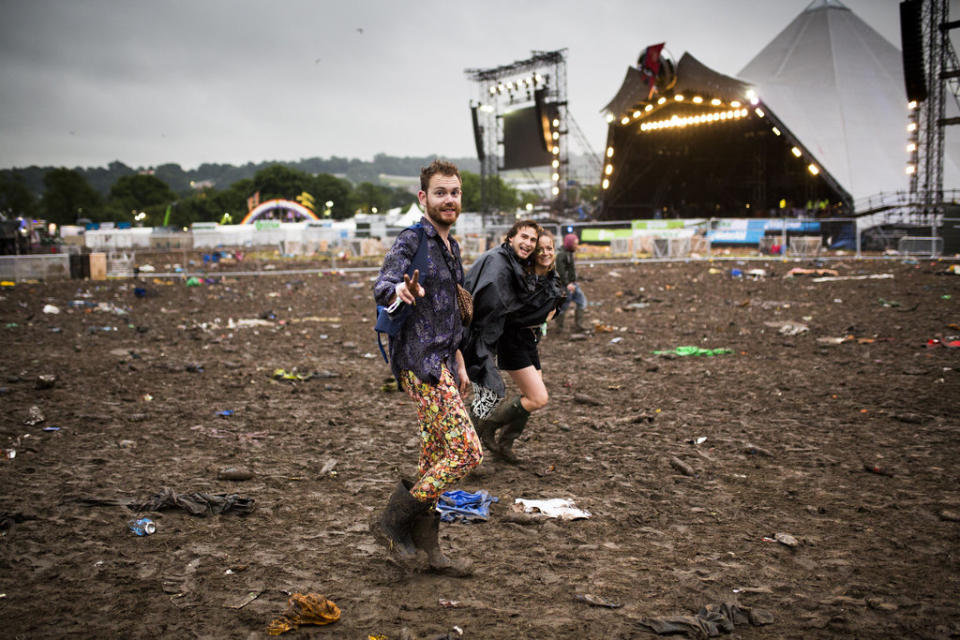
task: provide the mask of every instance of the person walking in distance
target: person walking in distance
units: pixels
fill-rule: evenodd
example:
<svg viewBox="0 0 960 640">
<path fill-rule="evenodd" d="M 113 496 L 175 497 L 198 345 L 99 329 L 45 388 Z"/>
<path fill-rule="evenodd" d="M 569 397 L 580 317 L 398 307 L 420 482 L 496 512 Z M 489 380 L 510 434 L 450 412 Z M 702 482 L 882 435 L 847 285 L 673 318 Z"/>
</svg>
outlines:
<svg viewBox="0 0 960 640">
<path fill-rule="evenodd" d="M 564 314 L 572 302 L 576 304 L 574 320 L 576 331 L 585 332 L 589 329 L 583 325 L 584 310 L 587 304 L 586 298 L 578 282 L 575 261 L 575 254 L 579 246 L 579 239 L 574 233 L 568 233 L 563 240 L 563 249 L 559 252 L 556 262 L 556 268 L 561 284 L 567 289 L 567 297 L 556 314 L 555 325 L 557 330 L 562 332 L 564 325 Z"/>
<path fill-rule="evenodd" d="M 421 171 L 419 200 L 424 209 L 422 242 L 429 243 L 423 272 L 407 273 L 418 247 L 418 232 L 409 229 L 402 231 L 386 256 L 374 286 L 374 296 L 378 304 L 388 306 L 395 302 L 414 306 L 399 335 L 390 338 L 389 351 L 392 372 L 417 406 L 420 446 L 417 481 L 400 480 L 395 486 L 385 509 L 376 515 L 371 525 L 372 534 L 398 559 L 406 562 L 416 559 L 418 550 L 426 553 L 432 569 L 455 575 L 467 575 L 472 571 L 469 561 L 449 559 L 439 549 L 438 534 L 440 517 L 435 508 L 439 496 L 482 461 L 481 445 L 461 399 L 471 386 L 459 347 L 464 332 L 458 304 L 457 286 L 464 280 L 459 244 L 449 233 L 461 211 L 462 181 L 457 167 L 451 163 L 436 160 Z"/>
</svg>

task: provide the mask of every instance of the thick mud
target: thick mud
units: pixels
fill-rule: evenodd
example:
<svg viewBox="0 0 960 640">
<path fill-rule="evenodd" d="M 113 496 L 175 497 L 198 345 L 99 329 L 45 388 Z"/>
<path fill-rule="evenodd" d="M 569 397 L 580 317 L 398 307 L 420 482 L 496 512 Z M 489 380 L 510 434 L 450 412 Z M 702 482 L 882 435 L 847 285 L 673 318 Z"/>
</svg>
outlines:
<svg viewBox="0 0 960 640">
<path fill-rule="evenodd" d="M 319 593 L 343 611 L 329 627 L 304 626 L 287 637 L 432 638 L 460 627 L 464 638 L 649 638 L 649 622 L 697 613 L 705 605 L 728 603 L 771 614 L 765 626 L 738 623 L 729 638 L 947 638 L 960 636 L 960 351 L 942 345 L 960 332 L 960 277 L 944 274 L 946 263 L 853 262 L 829 264 L 842 276 L 888 276 L 818 282 L 810 275 L 784 278 L 793 262 L 581 265 L 593 334 L 584 337 L 550 331 L 540 346 L 550 405 L 534 415 L 515 449 L 522 462 L 515 467 L 489 458 L 459 488 L 488 491 L 499 499 L 484 524 L 442 524 L 442 545 L 475 562 L 475 576 L 461 579 L 401 569 L 388 562 L 366 528 L 398 476 L 413 476 L 418 453 L 414 405 L 403 393 L 383 390 L 389 372 L 376 347 L 370 272 L 221 278 L 197 287 L 158 279 L 22 284 L 0 291 L 0 448 L 0 614 L 5 638 L 261 638 L 293 593 Z M 135 514 L 123 504 L 149 499 L 165 487 L 177 493 L 231 494 L 256 501 L 253 512 L 195 516 L 180 508 L 143 513 L 157 521 L 156 534 L 138 538 L 126 525 Z M 524 521 L 510 515 L 516 498 L 571 498 L 589 519 Z M 722 356 L 657 354 L 683 346 L 731 350 Z M 218 479 L 226 467 L 250 470 L 249 480 Z M 766 269 L 766 276 L 732 278 L 729 269 Z M 307 380 L 274 379 L 276 369 L 315 376 Z"/>
</svg>

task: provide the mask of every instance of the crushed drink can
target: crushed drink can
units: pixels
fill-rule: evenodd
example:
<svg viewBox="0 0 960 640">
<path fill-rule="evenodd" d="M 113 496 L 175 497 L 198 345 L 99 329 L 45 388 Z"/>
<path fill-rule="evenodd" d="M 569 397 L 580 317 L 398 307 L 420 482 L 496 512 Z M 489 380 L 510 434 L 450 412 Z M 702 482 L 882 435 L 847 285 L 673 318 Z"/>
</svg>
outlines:
<svg viewBox="0 0 960 640">
<path fill-rule="evenodd" d="M 156 530 L 156 525 L 154 521 L 149 518 L 140 518 L 129 521 L 128 524 L 130 530 L 139 536 L 144 536 L 153 534 Z"/>
</svg>

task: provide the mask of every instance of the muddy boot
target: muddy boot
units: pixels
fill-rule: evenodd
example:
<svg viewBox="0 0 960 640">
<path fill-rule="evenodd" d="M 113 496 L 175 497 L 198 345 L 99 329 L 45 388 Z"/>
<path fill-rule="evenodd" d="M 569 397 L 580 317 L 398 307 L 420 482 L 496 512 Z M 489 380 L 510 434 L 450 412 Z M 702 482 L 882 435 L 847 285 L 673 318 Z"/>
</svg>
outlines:
<svg viewBox="0 0 960 640">
<path fill-rule="evenodd" d="M 494 423 L 489 419 L 479 420 L 475 425 L 476 431 L 481 441 L 483 450 L 496 454 L 498 453 L 498 447 L 496 439 L 496 432 L 498 425 Z"/>
<path fill-rule="evenodd" d="M 584 309 L 577 304 L 575 311 L 575 326 L 577 331 L 587 333 L 590 329 L 583 324 Z"/>
<path fill-rule="evenodd" d="M 441 552 L 438 539 L 439 533 L 440 513 L 434 509 L 430 509 L 429 511 L 418 516 L 413 525 L 412 532 L 412 538 L 416 548 L 423 551 L 427 554 L 429 567 L 434 571 L 455 577 L 464 577 L 472 575 L 473 571 L 472 563 L 467 559 L 452 559 L 446 556 Z"/>
<path fill-rule="evenodd" d="M 495 434 L 497 425 L 493 424 L 489 419 L 481 419 L 477 417 L 473 410 L 472 406 L 468 406 L 467 411 L 475 430 L 479 437 L 484 451 L 496 452 L 497 447 Z"/>
<path fill-rule="evenodd" d="M 499 454 L 505 461 L 512 464 L 516 464 L 518 460 L 512 449 L 514 441 L 521 435 L 531 414 L 520 406 L 520 411 L 524 412 L 508 425 L 504 429 L 501 433 L 498 442 Z"/>
<path fill-rule="evenodd" d="M 516 395 L 508 401 L 504 401 L 498 406 L 489 419 L 499 426 L 503 426 L 504 431 L 498 441 L 495 451 L 500 457 L 509 462 L 517 461 L 511 450 L 504 454 L 503 446 L 512 447 L 512 443 L 523 429 L 530 414 L 527 410 L 523 408 L 520 395 Z M 511 428 L 515 428 L 514 423 L 522 423 L 519 427 L 520 431 L 508 437 L 504 437 Z"/>
<path fill-rule="evenodd" d="M 370 525 L 370 531 L 378 542 L 384 545 L 395 558 L 402 561 L 411 561 L 416 559 L 417 551 L 412 538 L 412 529 L 415 519 L 429 509 L 429 504 L 420 502 L 411 495 L 409 490 L 412 485 L 409 481 L 403 480 L 397 484 L 385 510 L 381 513 L 375 515 Z"/>
</svg>

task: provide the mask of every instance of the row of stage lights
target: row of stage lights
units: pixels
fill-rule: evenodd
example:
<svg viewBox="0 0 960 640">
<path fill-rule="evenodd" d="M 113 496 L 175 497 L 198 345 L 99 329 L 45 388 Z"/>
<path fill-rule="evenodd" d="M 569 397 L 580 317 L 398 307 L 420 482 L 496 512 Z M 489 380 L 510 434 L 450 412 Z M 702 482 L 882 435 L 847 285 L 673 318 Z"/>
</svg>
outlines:
<svg viewBox="0 0 960 640">
<path fill-rule="evenodd" d="M 908 155 L 908 161 L 905 168 L 906 174 L 911 177 L 915 175 L 917 170 L 918 134 L 919 134 L 918 117 L 917 109 L 918 105 L 917 101 L 910 101 L 907 106 L 910 113 L 907 128 L 909 136 L 906 148 Z"/>
<path fill-rule="evenodd" d="M 511 94 L 515 91 L 521 91 L 528 88 L 536 88 L 544 83 L 544 77 L 539 73 L 535 73 L 528 77 L 520 78 L 514 81 L 501 82 L 496 85 L 490 86 L 488 90 L 491 96 L 504 93 Z"/>
<path fill-rule="evenodd" d="M 677 128 L 708 123 L 736 120 L 750 115 L 748 109 L 742 107 L 742 103 L 735 100 L 729 103 L 731 110 L 682 117 L 675 115 L 668 119 L 641 124 L 640 128 L 641 132 L 653 131 L 662 129 Z M 613 162 L 614 150 L 613 146 L 608 146 L 605 155 L 604 176 L 601 183 L 602 190 L 610 187 L 610 177 L 614 170 Z M 752 90 L 747 95 L 750 104 L 754 106 L 754 114 L 759 118 L 764 119 L 767 114 L 758 105 L 760 100 Z M 653 110 L 653 104 L 647 104 L 643 111 L 634 111 L 632 115 L 634 120 L 639 118 L 645 113 Z M 819 175 L 820 169 L 816 163 L 808 162 L 807 169 L 811 175 Z M 798 146 L 792 146 L 790 151 L 797 159 L 803 159 L 803 152 Z M 710 105 L 717 107 L 723 106 L 722 101 L 715 98 L 710 101 Z M 771 124 L 771 132 L 780 137 L 783 133 L 775 126 Z M 627 125 L 632 121 L 628 115 L 620 119 L 621 125 Z M 702 104 L 705 100 L 698 95 L 691 100 L 695 104 Z M 674 102 L 684 102 L 685 97 L 679 94 L 674 96 Z M 661 96 L 656 103 L 661 106 L 667 102 L 667 98 Z M 610 124 L 616 118 L 608 113 L 607 120 Z"/>
<path fill-rule="evenodd" d="M 555 118 L 551 121 L 551 135 L 552 141 L 550 148 L 553 158 L 551 163 L 552 171 L 551 177 L 553 184 L 551 191 L 554 196 L 559 195 L 560 190 L 559 186 L 560 176 L 559 172 L 560 164 L 559 155 L 560 151 L 559 142 L 560 133 L 559 131 L 560 123 L 559 119 Z"/>
<path fill-rule="evenodd" d="M 748 115 L 748 110 L 744 108 L 721 112 L 709 113 L 683 117 L 675 115 L 668 119 L 646 123 L 642 123 L 640 127 L 641 131 L 655 130 L 667 128 L 680 128 L 688 126 L 734 119 L 739 119 Z"/>
</svg>

